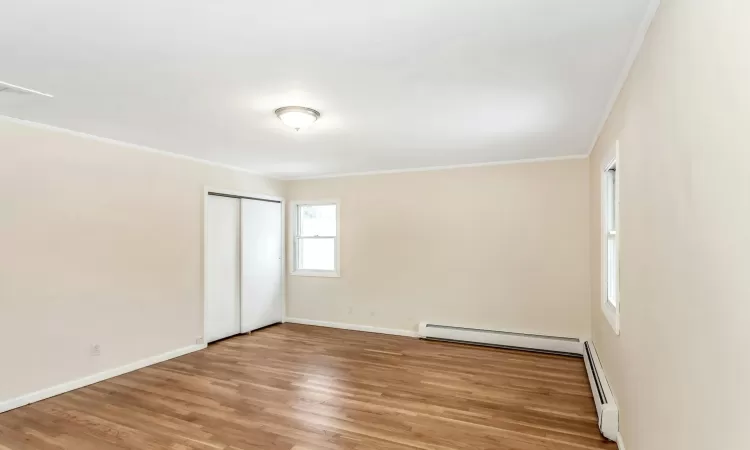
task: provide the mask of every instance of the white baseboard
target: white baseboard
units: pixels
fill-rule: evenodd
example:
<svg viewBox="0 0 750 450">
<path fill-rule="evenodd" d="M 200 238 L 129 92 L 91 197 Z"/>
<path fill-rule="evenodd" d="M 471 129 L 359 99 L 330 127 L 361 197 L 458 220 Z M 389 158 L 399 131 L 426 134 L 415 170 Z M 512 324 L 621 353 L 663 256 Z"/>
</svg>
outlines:
<svg viewBox="0 0 750 450">
<path fill-rule="evenodd" d="M 410 337 L 418 337 L 418 333 L 415 331 L 397 329 L 383 328 L 365 325 L 348 324 L 344 323 L 322 321 L 299 318 L 288 317 L 284 318 L 284 323 L 292 323 L 317 326 L 358 331 Z"/>
<path fill-rule="evenodd" d="M 617 435 L 617 441 L 618 449 L 621 450 L 625 450 L 625 447 L 621 433 L 618 432 Z"/>
<path fill-rule="evenodd" d="M 7 411 L 52 397 L 67 392 L 111 378 L 174 358 L 206 348 L 205 344 L 194 345 L 174 350 L 137 361 L 129 364 L 104 371 L 37 391 L 4 401 L 0 401 L 0 413 Z"/>
</svg>

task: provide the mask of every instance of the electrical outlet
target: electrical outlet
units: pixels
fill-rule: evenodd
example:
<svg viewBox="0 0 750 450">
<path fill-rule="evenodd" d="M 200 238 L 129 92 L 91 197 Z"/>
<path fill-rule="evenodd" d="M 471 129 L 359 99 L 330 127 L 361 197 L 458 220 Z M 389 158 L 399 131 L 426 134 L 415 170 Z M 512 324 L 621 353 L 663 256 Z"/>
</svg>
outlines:
<svg viewBox="0 0 750 450">
<path fill-rule="evenodd" d="M 198 336 L 196 339 L 195 343 L 198 344 L 198 345 L 203 344 L 203 338 L 202 336 Z"/>
<path fill-rule="evenodd" d="M 92 344 L 90 348 L 90 352 L 91 356 L 99 356 L 101 353 L 101 349 L 99 344 Z"/>
</svg>

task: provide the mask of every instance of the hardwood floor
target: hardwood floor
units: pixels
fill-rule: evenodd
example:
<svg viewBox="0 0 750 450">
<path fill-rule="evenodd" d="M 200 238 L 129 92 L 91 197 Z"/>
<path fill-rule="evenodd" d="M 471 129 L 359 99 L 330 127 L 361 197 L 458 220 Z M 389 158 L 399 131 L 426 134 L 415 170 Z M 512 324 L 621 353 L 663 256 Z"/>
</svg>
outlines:
<svg viewBox="0 0 750 450">
<path fill-rule="evenodd" d="M 525 450 L 616 449 L 616 444 L 605 442 L 598 431 L 595 411 L 583 363 L 580 359 L 418 340 L 409 338 L 286 324 L 216 343 L 203 350 L 18 409 L 0 415 L 0 449 L 64 449 L 87 450 L 132 449 L 260 449 L 315 450 L 331 449 L 426 450 L 473 449 Z"/>
</svg>

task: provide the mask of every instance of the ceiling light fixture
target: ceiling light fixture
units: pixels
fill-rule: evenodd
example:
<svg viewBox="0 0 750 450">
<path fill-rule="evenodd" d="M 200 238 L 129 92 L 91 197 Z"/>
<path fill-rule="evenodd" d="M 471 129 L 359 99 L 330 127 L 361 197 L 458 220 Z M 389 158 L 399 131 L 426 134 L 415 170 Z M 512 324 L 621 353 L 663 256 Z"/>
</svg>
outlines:
<svg viewBox="0 0 750 450">
<path fill-rule="evenodd" d="M 303 128 L 306 128 L 313 124 L 320 116 L 319 112 L 310 108 L 298 106 L 288 106 L 279 108 L 274 112 L 284 124 L 298 131 Z"/>
</svg>

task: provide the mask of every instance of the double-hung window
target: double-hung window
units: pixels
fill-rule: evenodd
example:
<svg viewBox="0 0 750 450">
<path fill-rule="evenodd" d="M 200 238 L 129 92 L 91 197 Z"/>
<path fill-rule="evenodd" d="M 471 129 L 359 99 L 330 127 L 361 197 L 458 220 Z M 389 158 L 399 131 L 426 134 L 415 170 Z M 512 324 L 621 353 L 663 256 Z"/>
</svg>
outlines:
<svg viewBox="0 0 750 450">
<path fill-rule="evenodd" d="M 293 275 L 321 276 L 339 277 L 339 243 L 338 239 L 339 229 L 339 202 L 329 201 L 327 202 L 302 202 L 294 204 L 294 260 Z"/>
<path fill-rule="evenodd" d="M 602 306 L 604 313 L 615 332 L 619 334 L 619 244 L 618 240 L 619 212 L 619 184 L 617 168 L 617 157 L 610 164 L 605 167 L 603 177 L 603 200 L 602 204 L 603 216 L 602 222 L 603 226 L 603 293 Z"/>
</svg>

